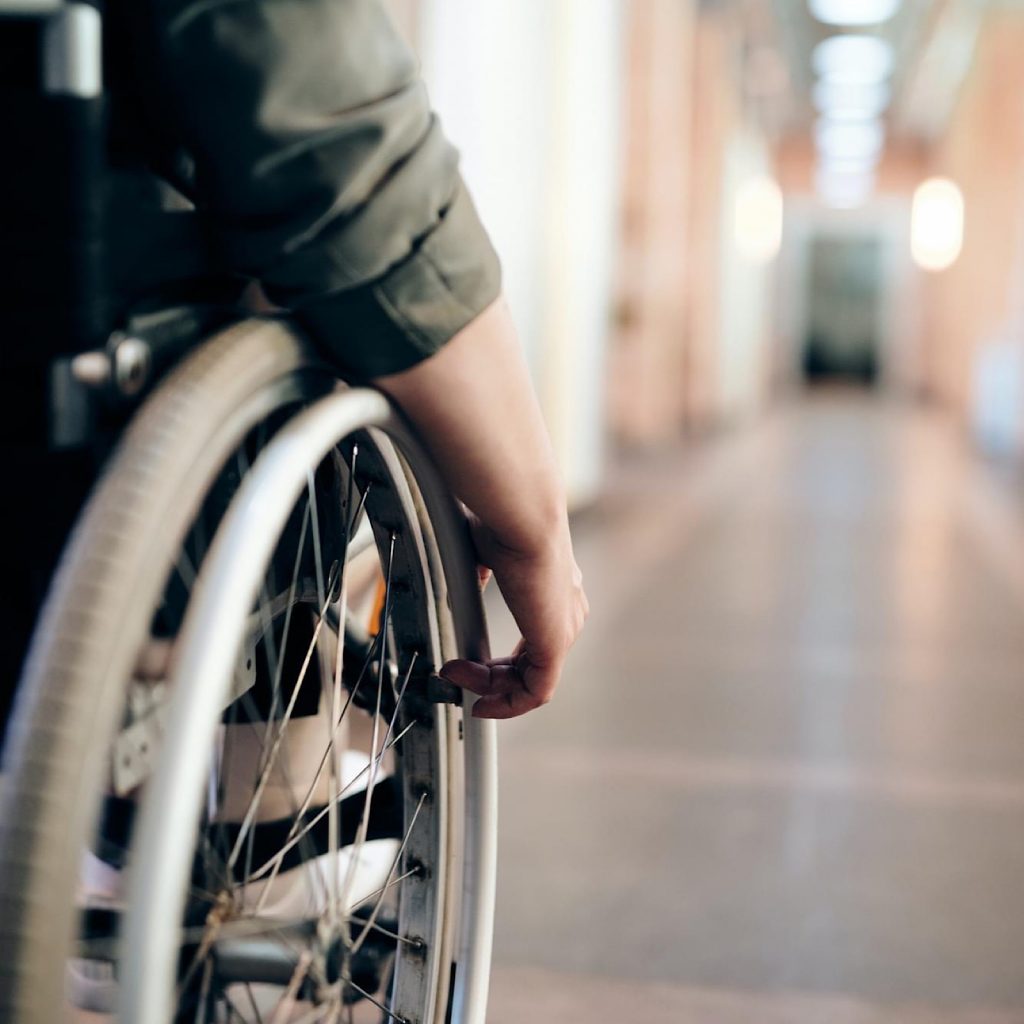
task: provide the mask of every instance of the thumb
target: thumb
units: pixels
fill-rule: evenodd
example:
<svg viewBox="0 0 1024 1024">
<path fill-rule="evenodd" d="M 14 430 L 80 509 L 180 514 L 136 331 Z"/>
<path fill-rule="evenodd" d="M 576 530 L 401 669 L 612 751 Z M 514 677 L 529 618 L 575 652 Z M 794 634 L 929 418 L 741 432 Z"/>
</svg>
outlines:
<svg viewBox="0 0 1024 1024">
<path fill-rule="evenodd" d="M 467 660 L 460 659 L 447 662 L 440 669 L 438 674 L 451 683 L 478 695 L 483 695 L 490 692 L 490 669 L 485 665 Z"/>
</svg>

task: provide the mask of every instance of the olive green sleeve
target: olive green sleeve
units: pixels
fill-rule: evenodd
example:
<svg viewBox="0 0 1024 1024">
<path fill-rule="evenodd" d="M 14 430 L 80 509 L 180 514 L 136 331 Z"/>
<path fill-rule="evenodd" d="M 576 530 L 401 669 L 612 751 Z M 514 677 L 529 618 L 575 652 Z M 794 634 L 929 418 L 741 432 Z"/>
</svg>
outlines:
<svg viewBox="0 0 1024 1024">
<path fill-rule="evenodd" d="M 414 60 L 377 0 L 153 0 L 162 77 L 180 137 L 194 161 L 196 189 L 224 257 L 231 267 L 260 278 L 270 299 L 288 308 L 348 375 L 364 379 L 405 369 L 433 353 L 498 297 L 501 269 L 457 169 L 457 155 L 432 114 Z"/>
</svg>

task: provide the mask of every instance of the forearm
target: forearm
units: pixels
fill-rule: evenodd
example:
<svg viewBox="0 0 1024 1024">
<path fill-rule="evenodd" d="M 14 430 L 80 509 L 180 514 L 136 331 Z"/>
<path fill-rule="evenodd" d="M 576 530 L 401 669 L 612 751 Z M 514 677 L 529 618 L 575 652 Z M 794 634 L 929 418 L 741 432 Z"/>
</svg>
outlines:
<svg viewBox="0 0 1024 1024">
<path fill-rule="evenodd" d="M 453 338 L 440 352 L 407 371 L 378 379 L 374 382 L 395 400 L 418 429 L 454 493 L 489 527 L 500 543 L 516 551 L 533 552 L 565 524 L 564 493 L 549 440 L 505 302 L 500 298 Z"/>
<path fill-rule="evenodd" d="M 435 355 L 407 371 L 375 381 L 397 401 L 421 433 L 452 490 L 470 508 L 473 537 L 481 564 L 490 568 L 523 637 L 511 655 L 484 664 L 455 659 L 441 667 L 443 676 L 478 695 L 472 711 L 476 717 L 510 718 L 545 704 L 555 692 L 567 652 L 582 628 L 588 609 L 568 530 L 564 493 L 546 432 L 507 308 L 500 299 L 476 318 Z"/>
</svg>

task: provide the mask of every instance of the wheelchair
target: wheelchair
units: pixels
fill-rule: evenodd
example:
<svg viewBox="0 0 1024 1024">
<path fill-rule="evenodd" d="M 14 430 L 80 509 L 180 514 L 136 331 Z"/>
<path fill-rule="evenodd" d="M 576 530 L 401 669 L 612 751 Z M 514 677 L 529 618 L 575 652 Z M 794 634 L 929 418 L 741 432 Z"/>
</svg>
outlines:
<svg viewBox="0 0 1024 1024">
<path fill-rule="evenodd" d="M 407 423 L 379 392 L 346 386 L 285 317 L 245 314 L 239 304 L 246 282 L 216 276 L 196 258 L 202 223 L 190 209 L 147 203 L 165 187 L 115 159 L 100 45 L 115 46 L 95 5 L 53 0 L 0 0 L 1 86 L 7 99 L 0 121 L 11 147 L 3 163 L 2 446 L 12 488 L 6 649 L 19 653 L 17 623 L 36 619 L 7 726 L 0 783 L 0 1019 L 15 1024 L 118 1020 L 126 1024 L 386 1021 L 473 1024 L 485 1018 L 494 896 L 496 771 L 494 726 L 467 715 L 460 693 L 435 674 L 445 659 L 487 657 L 487 637 L 475 562 L 462 513 Z M 137 274 L 125 287 L 118 260 Z"/>
</svg>

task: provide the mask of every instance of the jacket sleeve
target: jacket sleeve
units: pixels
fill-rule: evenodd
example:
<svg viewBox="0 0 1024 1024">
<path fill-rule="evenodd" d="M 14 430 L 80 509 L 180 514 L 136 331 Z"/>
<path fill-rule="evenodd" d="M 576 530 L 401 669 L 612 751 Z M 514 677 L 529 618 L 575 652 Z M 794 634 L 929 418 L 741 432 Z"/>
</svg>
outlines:
<svg viewBox="0 0 1024 1024">
<path fill-rule="evenodd" d="M 154 43 L 174 129 L 194 161 L 197 197 L 207 213 L 218 246 L 231 267 L 259 278 L 271 300 L 289 309 L 346 374 L 360 380 L 405 369 L 432 354 L 495 299 L 501 286 L 498 261 L 458 172 L 457 156 L 431 111 L 413 59 L 377 0 L 152 0 L 156 14 Z"/>
</svg>

